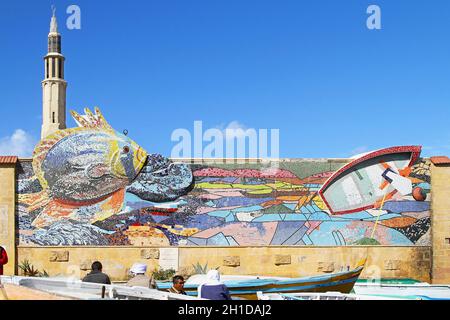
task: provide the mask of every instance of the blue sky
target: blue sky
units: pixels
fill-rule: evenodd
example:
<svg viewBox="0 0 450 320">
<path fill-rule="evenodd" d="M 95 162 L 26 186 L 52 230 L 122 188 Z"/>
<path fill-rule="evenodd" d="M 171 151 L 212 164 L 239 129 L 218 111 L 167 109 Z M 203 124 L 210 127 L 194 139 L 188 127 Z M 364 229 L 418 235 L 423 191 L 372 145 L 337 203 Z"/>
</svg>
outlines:
<svg viewBox="0 0 450 320">
<path fill-rule="evenodd" d="M 99 106 L 113 127 L 120 131 L 126 128 L 132 138 L 150 152 L 169 155 L 174 144 L 170 138 L 174 129 L 185 128 L 192 131 L 194 120 L 202 120 L 204 128 L 225 128 L 231 123 L 247 128 L 280 129 L 280 157 L 346 157 L 357 153 L 394 145 L 418 144 L 424 146 L 423 155 L 450 155 L 450 78 L 450 1 L 360 1 L 356 0 L 328 1 L 201 0 L 103 1 L 31 1 L 1 1 L 0 6 L 0 32 L 1 100 L 0 152 L 28 153 L 40 135 L 43 65 L 52 3 L 56 4 L 59 28 L 63 38 L 63 53 L 66 57 L 67 108 L 80 111 L 85 107 Z M 382 30 L 370 30 L 366 28 L 367 8 L 371 4 L 379 5 L 382 12 Z M 64 23 L 69 15 L 65 12 L 70 3 L 81 7 L 81 30 L 68 30 Z M 68 120 L 68 126 L 75 126 L 73 120 Z"/>
</svg>

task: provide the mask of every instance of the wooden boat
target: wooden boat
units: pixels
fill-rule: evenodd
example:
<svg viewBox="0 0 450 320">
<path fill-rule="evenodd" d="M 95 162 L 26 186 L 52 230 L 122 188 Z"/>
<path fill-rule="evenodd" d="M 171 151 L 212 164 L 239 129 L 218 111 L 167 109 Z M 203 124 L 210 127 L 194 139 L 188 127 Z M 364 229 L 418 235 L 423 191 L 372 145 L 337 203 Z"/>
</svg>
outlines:
<svg viewBox="0 0 450 320">
<path fill-rule="evenodd" d="M 428 283 L 417 283 L 411 284 L 391 283 L 387 284 L 383 283 L 372 283 L 368 282 L 364 283 L 356 283 L 353 289 L 356 294 L 361 295 L 367 295 L 383 297 L 396 297 L 410 299 L 437 300 L 450 300 L 450 285 L 431 285 Z"/>
<path fill-rule="evenodd" d="M 356 268 L 352 270 L 308 277 L 294 278 L 269 277 L 249 276 L 232 276 L 222 275 L 221 280 L 228 288 L 233 299 L 234 298 L 256 300 L 258 291 L 265 293 L 286 293 L 309 292 L 320 292 L 335 291 L 345 293 L 349 293 L 358 279 L 363 269 L 366 260 L 360 262 Z M 186 280 L 184 288 L 187 294 L 193 296 L 197 296 L 197 289 L 199 285 L 205 282 L 205 275 L 195 275 Z M 157 288 L 160 290 L 165 290 L 171 287 L 171 282 L 167 282 L 157 281 Z"/>
<path fill-rule="evenodd" d="M 327 180 L 318 192 L 332 214 L 341 214 L 352 213 L 378 207 L 383 198 L 387 201 L 394 196 L 397 192 L 406 195 L 412 192 L 412 183 L 407 177 L 410 173 L 411 167 L 416 161 L 420 155 L 421 150 L 421 146 L 401 146 L 388 148 L 368 153 L 352 161 L 337 171 L 331 176 Z"/>
</svg>

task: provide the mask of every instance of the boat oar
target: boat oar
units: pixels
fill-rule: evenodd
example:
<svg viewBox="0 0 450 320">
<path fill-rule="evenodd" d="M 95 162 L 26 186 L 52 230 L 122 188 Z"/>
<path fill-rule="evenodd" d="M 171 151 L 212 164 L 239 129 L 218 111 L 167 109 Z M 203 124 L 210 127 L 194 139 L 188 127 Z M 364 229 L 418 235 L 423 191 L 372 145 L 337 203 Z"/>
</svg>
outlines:
<svg viewBox="0 0 450 320">
<path fill-rule="evenodd" d="M 372 231 L 371 236 L 370 238 L 373 239 L 377 225 L 379 221 L 379 217 L 381 216 L 382 211 L 388 192 L 385 192 L 385 193 L 382 200 L 377 218 L 375 222 L 375 224 Z M 366 250 L 366 257 L 361 260 L 364 261 L 363 265 L 365 265 L 369 255 L 369 248 L 367 245 Z M 359 262 L 358 265 L 360 264 Z"/>
<path fill-rule="evenodd" d="M 379 213 L 376 220 L 375 224 L 373 228 L 372 233 L 370 238 L 373 239 L 376 228 L 379 221 L 380 215 L 381 217 L 383 207 L 388 193 L 386 191 L 385 193 L 380 206 Z"/>
</svg>

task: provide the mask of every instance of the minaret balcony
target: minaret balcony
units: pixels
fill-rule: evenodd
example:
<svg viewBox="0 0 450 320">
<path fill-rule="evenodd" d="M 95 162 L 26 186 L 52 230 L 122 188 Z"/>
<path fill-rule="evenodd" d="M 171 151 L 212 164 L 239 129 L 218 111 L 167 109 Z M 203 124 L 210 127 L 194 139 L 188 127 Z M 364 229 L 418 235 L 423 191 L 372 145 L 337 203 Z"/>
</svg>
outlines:
<svg viewBox="0 0 450 320">
<path fill-rule="evenodd" d="M 45 59 L 50 57 L 54 57 L 61 58 L 64 62 L 65 58 L 61 53 L 53 52 L 51 52 L 47 54 L 42 58 Z"/>
</svg>

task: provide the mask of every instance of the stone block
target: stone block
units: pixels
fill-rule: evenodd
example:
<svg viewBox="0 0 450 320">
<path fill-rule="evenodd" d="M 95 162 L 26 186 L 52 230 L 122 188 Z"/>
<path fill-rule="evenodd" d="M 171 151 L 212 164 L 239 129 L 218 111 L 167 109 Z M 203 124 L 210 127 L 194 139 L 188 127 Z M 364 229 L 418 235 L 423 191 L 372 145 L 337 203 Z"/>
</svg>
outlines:
<svg viewBox="0 0 450 320">
<path fill-rule="evenodd" d="M 389 271 L 398 270 L 400 269 L 400 261 L 398 260 L 385 260 L 384 263 L 384 269 Z"/>
<path fill-rule="evenodd" d="M 274 264 L 277 265 L 287 265 L 291 264 L 291 256 L 289 255 L 275 255 L 275 260 Z"/>
<path fill-rule="evenodd" d="M 159 249 L 142 249 L 141 252 L 141 258 L 144 259 L 159 259 L 160 254 Z"/>
<path fill-rule="evenodd" d="M 87 271 L 87 270 L 91 270 L 91 266 L 93 262 L 92 260 L 83 260 L 80 264 L 80 270 Z"/>
<path fill-rule="evenodd" d="M 429 261 L 422 261 L 424 260 L 420 261 L 421 260 L 417 261 L 416 262 L 415 264 L 417 269 L 429 270 L 431 267 L 431 262 Z"/>
<path fill-rule="evenodd" d="M 223 260 L 223 266 L 233 267 L 237 267 L 240 266 L 240 257 L 238 256 L 226 256 Z"/>
<path fill-rule="evenodd" d="M 318 262 L 318 266 L 317 271 L 321 272 L 328 273 L 334 272 L 335 268 L 335 266 L 334 262 Z"/>
<path fill-rule="evenodd" d="M 63 250 L 60 250 L 56 251 L 51 251 L 49 261 L 52 262 L 68 262 L 69 260 L 69 251 Z"/>
</svg>

